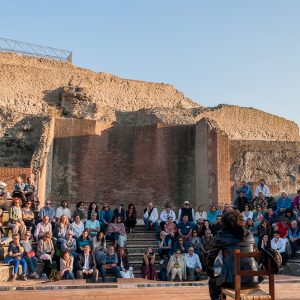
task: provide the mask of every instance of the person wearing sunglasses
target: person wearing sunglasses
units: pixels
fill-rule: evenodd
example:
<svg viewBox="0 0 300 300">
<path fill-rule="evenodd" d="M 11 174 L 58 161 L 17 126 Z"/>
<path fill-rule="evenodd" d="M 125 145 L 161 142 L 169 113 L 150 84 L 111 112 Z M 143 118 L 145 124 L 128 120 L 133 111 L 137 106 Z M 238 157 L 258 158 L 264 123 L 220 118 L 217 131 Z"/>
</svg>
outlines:
<svg viewBox="0 0 300 300">
<path fill-rule="evenodd" d="M 42 221 L 44 216 L 48 216 L 50 222 L 53 223 L 55 222 L 55 210 L 52 206 L 51 208 L 51 201 L 46 199 L 45 206 L 40 209 L 39 216 L 40 221 Z"/>
</svg>

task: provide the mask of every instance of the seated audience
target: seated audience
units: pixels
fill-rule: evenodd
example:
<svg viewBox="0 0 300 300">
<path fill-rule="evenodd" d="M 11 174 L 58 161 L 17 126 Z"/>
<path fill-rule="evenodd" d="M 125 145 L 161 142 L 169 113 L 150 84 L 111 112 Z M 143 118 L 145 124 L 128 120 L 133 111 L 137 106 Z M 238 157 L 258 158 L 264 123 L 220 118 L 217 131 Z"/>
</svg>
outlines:
<svg viewBox="0 0 300 300">
<path fill-rule="evenodd" d="M 204 220 L 202 228 L 200 234 L 201 237 L 205 235 L 205 232 L 208 228 L 211 232 L 211 226 L 208 220 Z"/>
<path fill-rule="evenodd" d="M 166 224 L 164 226 L 164 231 L 168 234 L 172 241 L 172 245 L 173 243 L 174 245 L 175 237 L 177 234 L 177 226 L 172 217 L 170 217 L 172 216 L 168 217 Z"/>
<path fill-rule="evenodd" d="M 75 238 L 77 240 L 82 234 L 84 230 L 84 225 L 82 221 L 81 220 L 79 215 L 77 215 L 74 220 L 71 224 L 71 229 L 73 233 L 73 238 Z"/>
<path fill-rule="evenodd" d="M 216 222 L 212 224 L 211 229 L 213 235 L 215 235 L 221 230 L 222 226 L 222 217 L 223 216 L 219 215 L 218 214 Z"/>
<path fill-rule="evenodd" d="M 120 203 L 113 211 L 113 218 L 117 218 L 120 217 L 123 224 L 124 222 L 125 224 L 126 217 L 126 213 L 122 203 Z"/>
<path fill-rule="evenodd" d="M 291 225 L 288 231 L 288 237 L 291 247 L 291 256 L 294 257 L 295 257 L 296 253 L 300 250 L 300 230 L 296 220 L 292 220 Z"/>
<path fill-rule="evenodd" d="M 263 219 L 259 225 L 258 224 L 257 230 L 257 234 L 258 238 L 257 241 L 257 245 L 260 245 L 262 240 L 262 238 L 264 235 L 268 235 L 270 239 L 272 235 L 272 228 L 269 223 L 266 219 Z"/>
<path fill-rule="evenodd" d="M 184 241 L 182 237 L 178 236 L 177 241 L 175 241 L 173 248 L 173 252 L 175 252 L 179 250 L 182 253 L 187 253 L 188 251 L 188 243 L 184 243 Z"/>
<path fill-rule="evenodd" d="M 258 244 L 258 248 L 259 250 L 264 249 L 270 249 L 271 247 L 270 236 L 267 234 L 266 234 L 262 236 L 260 244 Z"/>
<path fill-rule="evenodd" d="M 51 207 L 51 203 L 50 200 L 46 200 L 45 207 L 41 208 L 39 212 L 39 220 L 42 221 L 44 217 L 44 216 L 48 216 L 48 218 L 49 222 L 54 224 L 56 220 L 55 215 L 55 209 Z"/>
<path fill-rule="evenodd" d="M 292 209 L 292 201 L 287 195 L 286 191 L 282 191 L 281 193 L 281 197 L 277 200 L 277 211 L 278 216 L 283 215 L 287 209 Z"/>
<path fill-rule="evenodd" d="M 44 236 L 45 232 L 49 232 L 52 236 L 52 225 L 53 224 L 49 223 L 49 217 L 46 215 L 44 215 L 42 220 L 41 222 L 37 224 L 34 235 L 36 241 L 40 240 L 43 236 Z"/>
<path fill-rule="evenodd" d="M 90 237 L 92 238 L 97 235 L 100 230 L 101 226 L 99 220 L 97 220 L 97 213 L 95 212 L 94 211 L 91 215 L 91 219 L 90 219 L 86 221 L 85 230 L 88 231 Z"/>
<path fill-rule="evenodd" d="M 16 198 L 13 198 L 11 206 L 9 209 L 9 221 L 7 225 L 12 229 L 12 235 L 20 234 L 20 238 L 23 240 L 27 229 L 23 219 L 22 209 L 20 205 L 21 204 L 21 200 L 20 199 L 15 197 Z"/>
<path fill-rule="evenodd" d="M 86 221 L 87 217 L 87 215 L 86 211 L 84 207 L 84 203 L 81 201 L 76 204 L 76 208 L 73 214 L 73 220 L 75 219 L 77 215 L 79 215 L 81 220 L 84 221 Z"/>
<path fill-rule="evenodd" d="M 201 253 L 201 248 L 202 244 L 201 239 L 198 235 L 198 233 L 196 229 L 195 229 L 192 231 L 192 235 L 189 240 L 189 247 L 193 247 L 195 253 L 200 257 Z"/>
<path fill-rule="evenodd" d="M 248 204 L 251 203 L 253 198 L 252 193 L 252 189 L 250 185 L 249 185 L 245 179 L 244 178 L 241 182 L 241 186 L 237 189 L 236 194 L 239 195 L 240 195 L 240 192 L 243 192 L 244 196 L 245 197 Z"/>
<path fill-rule="evenodd" d="M 100 220 L 100 214 L 99 209 L 96 203 L 95 202 L 91 202 L 89 205 L 88 210 L 88 220 L 92 219 L 91 218 L 91 214 L 94 213 L 98 214 L 97 215 L 97 218 L 95 219 Z"/>
<path fill-rule="evenodd" d="M 257 226 L 255 226 L 253 219 L 248 219 L 246 222 L 245 227 L 248 231 L 252 233 L 255 239 L 256 245 L 258 241 L 258 233 Z"/>
<path fill-rule="evenodd" d="M 186 266 L 187 273 L 187 277 L 189 281 L 194 281 L 195 279 L 195 274 L 197 279 L 202 269 L 202 266 L 199 257 L 195 252 L 194 254 L 194 248 L 189 246 L 188 253 L 186 253 L 184 257 Z"/>
<path fill-rule="evenodd" d="M 273 235 L 273 239 L 271 241 L 271 248 L 278 251 L 280 254 L 282 258 L 282 266 L 283 264 L 284 266 L 288 259 L 288 255 L 286 253 L 286 240 L 280 237 L 279 233 L 278 231 L 274 231 Z"/>
<path fill-rule="evenodd" d="M 195 220 L 197 223 L 199 219 L 203 219 L 203 220 L 207 219 L 207 213 L 204 209 L 204 205 L 200 205 L 199 204 L 198 209 L 195 215 Z"/>
<path fill-rule="evenodd" d="M 91 248 L 90 244 L 86 244 L 83 248 L 83 251 L 79 255 L 75 262 L 75 264 L 77 272 L 77 279 L 91 278 L 93 283 L 96 283 L 98 278 L 98 271 L 96 267 L 95 257 L 94 256 L 91 252 Z M 85 231 L 87 235 L 88 236 L 87 232 Z"/>
<path fill-rule="evenodd" d="M 27 268 L 27 264 L 23 256 L 24 250 L 24 249 L 20 244 L 20 238 L 18 234 L 13 234 L 12 241 L 10 245 L 9 244 L 8 252 L 4 260 L 4 263 L 13 263 L 13 267 L 14 266 L 12 275 L 10 279 L 10 281 L 14 282 L 16 280 L 18 272 L 19 266 L 20 264 L 22 267 L 22 274 L 21 276 L 22 280 L 26 281 L 27 279 L 26 274 Z"/>
<path fill-rule="evenodd" d="M 60 259 L 60 271 L 62 278 L 62 279 L 73 280 L 75 279 L 73 271 L 74 258 L 68 251 L 64 251 L 62 252 L 62 256 Z"/>
<path fill-rule="evenodd" d="M 96 237 L 95 235 L 92 240 L 92 245 L 93 253 L 95 256 L 96 261 L 97 265 L 100 265 L 106 252 L 106 238 L 103 232 L 99 232 Z"/>
<path fill-rule="evenodd" d="M 192 228 L 192 224 L 189 222 L 188 221 L 188 216 L 186 215 L 184 215 L 182 221 L 178 226 L 178 235 L 183 239 L 184 243 L 184 244 L 188 245 L 188 242 L 191 236 L 193 227 Z"/>
<path fill-rule="evenodd" d="M 152 249 L 150 248 L 144 253 L 143 258 L 143 262 L 141 268 L 141 269 L 143 276 L 144 279 L 152 280 L 156 280 L 157 278 L 155 263 L 155 254 L 154 254 Z"/>
<path fill-rule="evenodd" d="M 288 235 L 288 231 L 290 227 L 289 222 L 288 224 L 288 220 L 287 218 L 283 218 L 282 221 L 277 222 L 276 227 L 275 226 L 274 231 L 277 231 L 279 233 L 280 237 L 281 238 L 286 239 Z"/>
<path fill-rule="evenodd" d="M 182 256 L 180 250 L 177 250 L 170 258 L 170 259 L 167 266 L 167 274 L 171 277 L 171 281 L 174 281 L 176 277 L 177 274 L 179 279 L 182 282 L 185 277 L 186 279 L 186 268 L 185 259 L 183 255 Z"/>
<path fill-rule="evenodd" d="M 64 241 L 66 239 L 68 230 L 71 230 L 71 226 L 69 223 L 68 217 L 65 215 L 61 215 L 58 222 L 56 224 L 53 232 L 53 236 L 56 240 L 56 244 L 57 244 L 61 245 Z"/>
<path fill-rule="evenodd" d="M 256 207 L 255 212 L 254 210 L 253 217 L 254 225 L 257 227 L 264 218 L 264 215 L 265 211 L 264 211 L 262 206 L 259 203 Z"/>
<path fill-rule="evenodd" d="M 114 241 L 114 245 L 116 248 L 118 244 L 120 247 L 124 247 L 127 239 L 127 236 L 124 223 L 122 223 L 122 221 L 121 217 L 118 217 L 114 219 L 114 223 L 110 223 L 107 228 L 106 237 L 106 238 L 111 239 Z"/>
<path fill-rule="evenodd" d="M 262 192 L 263 197 L 268 199 L 270 196 L 270 192 L 269 187 L 265 184 L 265 180 L 264 179 L 260 179 L 259 181 L 259 185 L 256 187 L 255 192 L 255 197 L 258 197 L 260 192 L 261 194 Z"/>
<path fill-rule="evenodd" d="M 66 200 L 62 200 L 64 201 L 61 201 L 61 206 L 56 209 L 56 215 L 55 213 L 56 221 L 57 223 L 60 219 L 62 215 L 68 216 L 67 217 L 70 222 L 71 218 L 71 212 L 69 208 L 68 207 L 68 202 Z"/>
<path fill-rule="evenodd" d="M 68 230 L 66 234 L 66 239 L 64 239 L 61 245 L 61 248 L 62 252 L 66 252 L 67 251 L 69 255 L 74 256 L 72 257 L 77 258 L 78 255 L 76 251 L 77 251 L 77 244 L 76 239 L 73 238 L 73 234 L 72 230 Z"/>
<path fill-rule="evenodd" d="M 27 200 L 25 203 L 24 207 L 23 205 L 22 214 L 23 220 L 27 229 L 34 233 L 35 229 L 35 220 L 34 213 L 32 207 L 32 202 L 31 200 Z"/>
<path fill-rule="evenodd" d="M 33 179 L 29 176 L 28 178 L 27 176 L 27 181 L 25 185 L 24 191 L 27 202 L 28 201 L 30 200 L 32 203 L 33 208 L 35 208 L 36 207 L 35 202 L 35 194 L 37 190 L 35 185 L 34 184 Z"/>
<path fill-rule="evenodd" d="M 272 227 L 273 228 L 275 227 L 277 222 L 278 222 L 278 219 L 277 214 L 276 214 L 271 206 L 269 206 L 268 205 L 267 210 L 264 214 L 264 219 L 266 219 Z"/>
<path fill-rule="evenodd" d="M 88 245 L 91 249 L 91 243 L 92 243 L 87 231 L 85 229 L 82 233 L 82 234 L 77 240 L 77 252 L 82 254 L 84 250 L 84 247 Z"/>
<path fill-rule="evenodd" d="M 42 279 L 47 279 L 50 274 L 51 270 L 51 265 L 53 258 L 54 253 L 55 251 L 54 246 L 52 241 L 52 237 L 50 232 L 45 232 L 42 239 L 39 240 L 37 250 L 37 257 L 42 261 L 43 265 L 43 272 L 41 276 Z"/>
<path fill-rule="evenodd" d="M 110 208 L 108 204 L 109 203 L 104 203 L 101 211 L 100 214 L 101 231 L 105 233 L 106 233 L 107 226 L 113 221 L 113 213 Z"/>
<path fill-rule="evenodd" d="M 297 194 L 293 200 L 293 209 L 297 208 L 297 209 L 299 208 L 300 200 L 300 189 L 298 189 L 297 192 Z"/>
<path fill-rule="evenodd" d="M 244 207 L 244 211 L 243 209 L 242 213 L 244 220 L 245 221 L 246 221 L 250 218 L 251 219 L 253 219 L 253 212 L 248 204 L 247 203 Z"/>
<path fill-rule="evenodd" d="M 287 209 L 285 212 L 284 216 L 281 218 L 279 219 L 285 218 L 287 219 L 289 224 L 293 221 L 298 219 L 297 218 L 296 215 L 292 209 Z"/>
<path fill-rule="evenodd" d="M 135 207 L 134 204 L 130 204 L 129 203 L 128 208 L 126 211 L 126 216 L 125 225 L 128 232 L 131 233 L 134 229 L 137 223 L 137 212 Z"/>
<path fill-rule="evenodd" d="M 255 199 L 253 203 L 254 207 L 258 206 L 256 205 L 261 205 L 264 210 L 268 205 L 268 201 L 265 198 L 262 192 L 259 192 L 258 196 Z"/>
<path fill-rule="evenodd" d="M 120 247 L 118 253 L 118 266 L 120 269 L 120 274 L 122 278 L 134 278 L 133 269 L 133 268 L 129 266 L 128 257 L 126 249 L 122 247 Z"/>
<path fill-rule="evenodd" d="M 172 248 L 172 242 L 171 237 L 170 239 L 165 231 L 161 231 L 160 233 L 160 237 L 158 240 L 158 252 L 162 260 L 164 256 L 168 256 L 169 257 L 171 256 L 173 251 Z"/>
<path fill-rule="evenodd" d="M 118 265 L 118 257 L 116 253 L 115 254 L 115 249 L 113 246 L 109 246 L 108 248 L 108 252 L 104 255 L 102 263 L 100 265 L 100 270 L 103 282 L 106 282 L 106 274 L 113 274 L 117 281 L 117 278 L 121 278 L 120 269 L 120 268 Z"/>
<path fill-rule="evenodd" d="M 23 254 L 23 258 L 24 258 L 27 264 L 29 271 L 29 278 L 33 278 L 37 279 L 40 277 L 39 276 L 36 271 L 37 269 L 38 260 L 37 260 L 35 252 L 32 247 L 31 236 L 31 232 L 29 231 L 27 231 L 25 235 L 25 238 L 20 243 L 24 250 Z"/>
<path fill-rule="evenodd" d="M 25 185 L 22 178 L 19 175 L 15 180 L 14 190 L 12 195 L 14 199 L 15 197 L 21 199 L 21 203 L 20 206 L 26 202 L 25 189 Z"/>
<path fill-rule="evenodd" d="M 179 209 L 178 218 L 178 224 L 179 224 L 183 221 L 183 217 L 186 216 L 188 216 L 188 222 L 193 225 L 195 224 L 195 215 L 194 210 L 190 205 L 189 201 L 184 201 L 183 206 L 183 207 Z"/>
<path fill-rule="evenodd" d="M 244 209 L 245 205 L 249 205 L 251 208 L 251 205 L 247 198 L 245 197 L 244 192 L 240 191 L 238 195 L 234 200 L 233 204 L 233 208 L 239 210 L 241 213 Z"/>
<path fill-rule="evenodd" d="M 147 207 L 144 210 L 143 220 L 147 230 L 149 231 L 152 229 L 154 229 L 155 233 L 158 238 L 159 234 L 158 217 L 158 213 L 157 208 L 155 208 L 152 201 L 148 201 L 147 203 Z"/>
<path fill-rule="evenodd" d="M 210 224 L 212 224 L 216 222 L 217 222 L 217 217 L 222 214 L 217 210 L 216 206 L 212 205 L 209 210 L 207 216 L 207 220 L 208 220 Z"/>
<path fill-rule="evenodd" d="M 175 212 L 171 209 L 171 207 L 169 203 L 168 202 L 165 206 L 164 210 L 161 212 L 160 217 L 161 222 L 160 223 L 160 229 L 163 230 L 164 230 L 164 227 L 167 222 L 168 218 L 170 217 L 174 220 L 176 220 L 176 216 Z"/>
</svg>

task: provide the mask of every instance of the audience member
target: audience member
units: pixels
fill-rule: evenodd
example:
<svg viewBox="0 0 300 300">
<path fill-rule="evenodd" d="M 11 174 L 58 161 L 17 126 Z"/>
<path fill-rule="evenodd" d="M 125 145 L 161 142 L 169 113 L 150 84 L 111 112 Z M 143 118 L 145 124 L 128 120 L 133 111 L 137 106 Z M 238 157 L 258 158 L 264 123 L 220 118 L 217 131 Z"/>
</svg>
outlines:
<svg viewBox="0 0 300 300">
<path fill-rule="evenodd" d="M 204 209 L 204 205 L 200 205 L 199 204 L 198 209 L 195 215 L 195 220 L 197 223 L 199 219 L 203 219 L 203 220 L 207 219 L 207 213 Z"/>
<path fill-rule="evenodd" d="M 292 209 L 292 201 L 287 195 L 286 191 L 282 191 L 281 193 L 281 197 L 277 200 L 277 214 L 280 215 L 284 214 L 287 209 Z"/>
<path fill-rule="evenodd" d="M 181 254 L 180 250 L 177 250 L 170 258 L 167 267 L 167 274 L 171 277 L 171 281 L 174 281 L 176 277 L 177 274 L 179 279 L 182 282 L 183 279 L 186 278 L 186 266 L 184 256 L 182 255 Z"/>
<path fill-rule="evenodd" d="M 35 201 L 36 203 L 35 195 L 37 191 L 36 186 L 34 184 L 33 179 L 29 176 L 28 178 L 27 176 L 27 181 L 24 188 L 24 193 L 27 201 L 31 200 L 30 201 L 32 202 L 33 208 L 35 208 Z"/>
<path fill-rule="evenodd" d="M 100 231 L 101 226 L 99 220 L 97 220 L 97 214 L 98 213 L 95 212 L 91 213 L 91 219 L 90 219 L 86 221 L 85 230 L 88 231 L 90 237 L 92 238 L 97 235 L 98 231 L 99 233 Z"/>
<path fill-rule="evenodd" d="M 113 218 L 113 213 L 110 208 L 108 204 L 109 203 L 104 203 L 101 211 L 100 214 L 101 231 L 105 233 L 108 225 L 112 222 Z"/>
<path fill-rule="evenodd" d="M 124 247 L 120 247 L 118 253 L 118 266 L 120 269 L 120 274 L 122 278 L 134 278 L 133 269 L 133 268 L 129 266 L 128 257 L 126 249 Z"/>
<path fill-rule="evenodd" d="M 70 222 L 71 218 L 71 212 L 69 208 L 68 207 L 68 202 L 66 200 L 62 200 L 64 201 L 61 201 L 61 206 L 56 209 L 56 213 L 55 215 L 57 223 L 60 219 L 62 215 L 68 216 L 67 217 Z"/>
<path fill-rule="evenodd" d="M 24 188 L 25 190 L 25 185 L 22 178 L 19 175 L 15 180 L 14 190 L 12 195 L 14 199 L 15 197 L 21 199 L 21 203 L 22 202 L 20 206 L 26 202 L 26 198 Z"/>
<path fill-rule="evenodd" d="M 298 189 L 297 192 L 297 194 L 293 200 L 293 207 L 295 210 L 296 206 L 298 210 L 299 207 L 300 201 L 300 189 Z"/>
<path fill-rule="evenodd" d="M 113 218 L 117 218 L 120 217 L 123 224 L 124 222 L 125 224 L 126 217 L 126 213 L 122 203 L 121 203 L 114 209 L 113 214 Z"/>
<path fill-rule="evenodd" d="M 189 238 L 191 237 L 192 229 L 192 225 L 189 221 L 188 223 L 188 216 L 186 215 L 184 215 L 182 219 L 182 222 L 179 223 L 178 228 L 178 232 L 179 236 L 183 239 L 184 243 L 184 244 L 188 245 Z"/>
<path fill-rule="evenodd" d="M 256 187 L 255 192 L 255 197 L 258 197 L 260 192 L 261 193 L 263 193 L 261 194 L 265 197 L 263 198 L 269 198 L 270 196 L 270 192 L 269 187 L 265 184 L 265 180 L 264 179 L 260 179 L 259 181 L 259 185 Z"/>
<path fill-rule="evenodd" d="M 44 235 L 47 231 L 48 232 L 52 235 L 52 226 L 50 222 L 49 224 L 49 216 L 45 215 L 44 215 L 42 220 L 41 222 L 37 224 L 34 235 L 36 241 L 40 240 Z"/>
<path fill-rule="evenodd" d="M 167 222 L 164 227 L 164 231 L 168 234 L 171 239 L 173 244 L 174 244 L 175 237 L 177 233 L 177 226 L 172 217 L 170 217 L 172 216 L 168 217 Z"/>
<path fill-rule="evenodd" d="M 265 212 L 260 204 L 259 203 L 256 207 L 255 212 L 254 210 L 253 217 L 254 225 L 257 227 L 264 218 L 264 214 Z"/>
<path fill-rule="evenodd" d="M 253 212 L 248 204 L 247 203 L 244 207 L 244 210 L 242 212 L 243 217 L 246 222 L 249 218 L 252 219 L 253 219 Z"/>
<path fill-rule="evenodd" d="M 240 192 L 242 192 L 244 193 L 244 197 L 245 197 L 248 204 L 251 203 L 253 198 L 252 193 L 252 189 L 250 185 L 249 185 L 245 179 L 244 178 L 241 182 L 241 185 L 236 192 L 238 196 L 239 194 L 240 196 Z"/>
<path fill-rule="evenodd" d="M 53 232 L 53 236 L 56 240 L 56 244 L 61 245 L 64 241 L 66 239 L 68 230 L 71 230 L 71 225 L 70 227 L 69 221 L 67 215 L 61 215 L 58 222 L 56 224 Z"/>
<path fill-rule="evenodd" d="M 9 226 L 12 230 L 12 233 L 13 235 L 20 234 L 21 239 L 25 239 L 24 238 L 26 232 L 26 228 L 25 224 L 23 220 L 22 209 L 20 205 L 21 203 L 19 202 L 21 202 L 20 198 L 14 197 L 16 198 L 13 198 L 11 206 L 9 209 L 9 217 L 8 228 Z"/>
<path fill-rule="evenodd" d="M 300 230 L 296 220 L 291 221 L 291 225 L 288 231 L 288 239 L 290 243 L 291 247 L 291 256 L 294 257 L 295 257 L 296 253 L 300 250 Z"/>
<path fill-rule="evenodd" d="M 54 253 L 55 251 L 53 243 L 51 237 L 52 237 L 50 232 L 45 232 L 42 239 L 39 240 L 37 250 L 37 257 L 42 261 L 43 265 L 43 272 L 41 276 L 42 279 L 47 279 L 50 274 L 51 270 L 51 265 L 53 258 Z"/>
<path fill-rule="evenodd" d="M 209 252 L 213 247 L 213 241 L 211 231 L 210 229 L 206 229 L 205 232 L 204 236 L 202 236 L 201 242 L 201 260 L 203 264 L 203 270 L 206 271 L 208 262 L 207 260 L 207 256 Z"/>
<path fill-rule="evenodd" d="M 143 258 L 143 262 L 141 268 L 141 269 L 143 276 L 144 279 L 152 280 L 156 280 L 157 278 L 155 263 L 155 254 L 154 254 L 152 249 L 150 248 L 144 253 Z"/>
<path fill-rule="evenodd" d="M 234 209 L 236 209 L 240 211 L 241 213 L 244 209 L 245 205 L 249 205 L 249 207 L 251 202 L 248 201 L 248 200 L 245 196 L 244 192 L 240 191 L 238 195 L 235 199 L 233 205 Z"/>
<path fill-rule="evenodd" d="M 219 215 L 218 214 L 216 222 L 212 224 L 211 229 L 213 235 L 216 235 L 222 228 L 222 217 L 223 216 Z"/>
<path fill-rule="evenodd" d="M 178 224 L 180 224 L 180 222 L 183 222 L 183 218 L 184 216 L 188 216 L 188 222 L 191 224 L 195 224 L 195 215 L 194 210 L 190 205 L 189 201 L 184 201 L 183 206 L 183 207 L 179 209 L 178 218 Z"/>
<path fill-rule="evenodd" d="M 173 248 L 173 252 L 175 252 L 179 250 L 182 253 L 187 253 L 188 251 L 188 243 L 184 243 L 184 241 L 182 237 L 178 236 L 177 241 L 175 241 Z"/>
<path fill-rule="evenodd" d="M 99 209 L 96 203 L 95 202 L 91 202 L 89 205 L 88 210 L 88 220 L 92 219 L 91 218 L 91 214 L 94 213 L 98 214 L 97 215 L 97 218 L 95 219 L 100 220 L 100 214 Z"/>
<path fill-rule="evenodd" d="M 93 283 L 96 283 L 98 278 L 98 271 L 96 267 L 95 257 L 94 256 L 91 252 L 91 248 L 90 244 L 86 244 L 83 248 L 82 254 L 81 252 L 76 260 L 77 279 L 90 278 L 91 278 Z M 85 231 L 87 235 L 88 236 L 87 232 Z"/>
<path fill-rule="evenodd" d="M 195 276 L 196 274 L 196 278 L 200 276 L 199 275 L 202 269 L 202 266 L 199 257 L 195 252 L 194 254 L 194 248 L 189 246 L 188 253 L 186 253 L 184 257 L 185 259 L 186 268 L 187 272 L 187 277 L 189 281 L 193 281 L 195 280 Z"/>
<path fill-rule="evenodd" d="M 75 238 L 77 240 L 82 234 L 84 230 L 84 225 L 82 221 L 81 220 L 79 215 L 78 214 L 75 218 L 75 219 L 71 224 L 71 229 L 73 233 L 73 238 Z"/>
<path fill-rule="evenodd" d="M 73 234 L 72 230 L 68 230 L 66 234 L 66 239 L 64 239 L 61 245 L 61 249 L 63 253 L 67 251 L 69 255 L 74 256 L 72 257 L 77 258 L 78 255 L 76 251 L 77 251 L 77 244 L 76 239 L 73 238 Z"/>
<path fill-rule="evenodd" d="M 32 202 L 31 200 L 27 200 L 24 205 L 22 211 L 22 215 L 24 223 L 28 230 L 30 230 L 33 234 L 35 230 L 35 220 L 34 213 L 32 207 Z"/>
<path fill-rule="evenodd" d="M 173 251 L 172 248 L 172 242 L 171 237 L 170 239 L 165 231 L 161 231 L 160 233 L 160 237 L 158 240 L 158 252 L 162 260 L 164 256 L 168 256 L 169 257 L 171 256 Z"/>
<path fill-rule="evenodd" d="M 207 220 L 208 220 L 210 224 L 212 224 L 217 221 L 217 217 L 222 214 L 218 211 L 216 206 L 212 205 L 210 208 L 210 209 L 207 214 Z"/>
<path fill-rule="evenodd" d="M 56 222 L 55 213 L 55 209 L 51 207 L 51 203 L 50 200 L 46 200 L 45 207 L 41 208 L 39 212 L 39 217 L 40 221 L 42 221 L 44 216 L 48 216 L 48 221 L 54 224 L 55 220 Z"/>
<path fill-rule="evenodd" d="M 201 248 L 202 244 L 201 239 L 198 235 L 198 233 L 196 229 L 193 229 L 192 234 L 192 235 L 189 240 L 189 247 L 193 247 L 195 253 L 198 254 L 199 258 L 201 255 Z"/>
<path fill-rule="evenodd" d="M 9 246 L 7 255 L 6 256 L 4 260 L 4 263 L 13 263 L 13 272 L 10 281 L 14 282 L 16 280 L 18 271 L 20 264 L 22 267 L 22 274 L 21 276 L 22 280 L 26 281 L 27 279 L 26 274 L 27 268 L 27 264 L 23 256 L 24 250 L 24 249 L 20 244 L 20 238 L 18 234 L 13 234 L 12 241 Z"/>
<path fill-rule="evenodd" d="M 286 240 L 280 237 L 279 232 L 275 230 L 273 234 L 273 238 L 271 241 L 271 248 L 278 251 L 280 254 L 282 258 L 282 266 L 283 264 L 284 266 L 288 259 L 288 257 L 286 253 Z"/>
<path fill-rule="evenodd" d="M 75 279 L 73 271 L 74 257 L 66 250 L 67 251 L 63 251 L 62 256 L 60 259 L 60 271 L 62 278 L 62 279 L 73 280 Z"/>
<path fill-rule="evenodd" d="M 288 235 L 288 231 L 290 227 L 289 222 L 288 224 L 288 220 L 287 218 L 283 218 L 282 221 L 277 222 L 276 227 L 275 226 L 274 231 L 278 232 L 280 236 L 280 238 L 286 239 Z"/>
<path fill-rule="evenodd" d="M 261 205 L 264 210 L 268 205 L 268 202 L 264 196 L 262 192 L 259 192 L 258 196 L 255 199 L 253 203 L 254 207 L 258 206 L 256 205 Z"/>
<path fill-rule="evenodd" d="M 128 232 L 131 233 L 134 229 L 137 223 L 137 212 L 135 207 L 134 204 L 130 204 L 129 203 L 128 208 L 126 211 L 126 216 L 125 225 Z"/>
<path fill-rule="evenodd" d="M 277 222 L 278 222 L 278 218 L 276 213 L 274 212 L 272 207 L 268 206 L 267 209 L 267 210 L 264 214 L 264 219 L 266 219 L 273 228 L 275 227 Z"/>
<path fill-rule="evenodd" d="M 158 213 L 157 208 L 155 208 L 152 201 L 148 201 L 147 206 L 144 210 L 143 220 L 147 230 L 149 231 L 153 228 L 157 237 L 159 236 L 158 216 Z"/>
<path fill-rule="evenodd" d="M 111 239 L 114 241 L 114 245 L 116 248 L 118 244 L 120 247 L 124 247 L 127 239 L 127 236 L 124 223 L 122 223 L 122 221 L 121 217 L 118 217 L 114 219 L 114 223 L 110 223 L 107 228 L 106 237 L 107 238 Z"/>
<path fill-rule="evenodd" d="M 96 237 L 95 235 L 92 240 L 92 245 L 93 253 L 95 256 L 96 261 L 97 265 L 100 265 L 102 263 L 104 255 L 105 255 L 106 251 L 106 240 L 105 236 L 103 232 L 99 232 Z"/>
<path fill-rule="evenodd" d="M 82 234 L 77 240 L 77 252 L 81 254 L 84 252 L 85 245 L 86 246 L 88 245 L 91 249 L 91 239 L 89 237 L 88 231 L 84 230 L 82 233 Z"/>
<path fill-rule="evenodd" d="M 164 230 L 164 227 L 167 222 L 168 218 L 171 217 L 174 221 L 176 220 L 176 216 L 175 212 L 171 209 L 171 207 L 169 203 L 168 202 L 165 206 L 164 210 L 161 212 L 160 217 L 161 222 L 160 223 L 160 229 L 163 230 Z"/>
<path fill-rule="evenodd" d="M 84 202 L 81 201 L 76 204 L 76 208 L 73 214 L 73 220 L 75 219 L 77 215 L 79 215 L 81 220 L 84 221 L 86 221 L 87 217 L 87 215 L 86 211 L 84 207 Z"/>
<path fill-rule="evenodd" d="M 23 257 L 25 260 L 29 269 L 29 278 L 33 278 L 37 279 L 40 277 L 39 276 L 36 271 L 37 269 L 38 260 L 37 260 L 35 252 L 32 247 L 32 243 L 30 239 L 31 237 L 31 232 L 29 231 L 27 231 L 25 235 L 25 237 L 20 243 L 24 250 L 23 255 Z"/>
<path fill-rule="evenodd" d="M 102 263 L 100 265 L 100 270 L 103 282 L 106 282 L 106 274 L 114 274 L 117 281 L 117 278 L 121 278 L 120 269 L 120 268 L 118 265 L 118 257 L 116 253 L 115 254 L 115 249 L 113 246 L 109 246 L 108 248 L 108 252 L 104 255 Z"/>
</svg>

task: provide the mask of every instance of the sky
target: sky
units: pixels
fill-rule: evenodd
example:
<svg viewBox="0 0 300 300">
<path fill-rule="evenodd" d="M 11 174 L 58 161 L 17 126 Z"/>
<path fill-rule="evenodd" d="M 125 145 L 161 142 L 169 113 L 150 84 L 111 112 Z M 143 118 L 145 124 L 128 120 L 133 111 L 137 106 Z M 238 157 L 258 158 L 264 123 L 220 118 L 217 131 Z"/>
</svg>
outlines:
<svg viewBox="0 0 300 300">
<path fill-rule="evenodd" d="M 125 78 L 157 82 L 171 83 L 188 97 L 205 106 L 215 106 L 222 103 L 257 108 L 287 118 L 300 124 L 300 1 L 296 0 L 254 0 L 250 1 L 234 0 L 187 0 L 183 1 L 171 0 L 56 0 L 30 0 L 22 1 L 10 0 L 1 2 L 0 37 L 7 38 L 65 49 L 73 51 L 73 61 L 76 65 L 88 68 L 98 72 L 106 72 Z"/>
</svg>

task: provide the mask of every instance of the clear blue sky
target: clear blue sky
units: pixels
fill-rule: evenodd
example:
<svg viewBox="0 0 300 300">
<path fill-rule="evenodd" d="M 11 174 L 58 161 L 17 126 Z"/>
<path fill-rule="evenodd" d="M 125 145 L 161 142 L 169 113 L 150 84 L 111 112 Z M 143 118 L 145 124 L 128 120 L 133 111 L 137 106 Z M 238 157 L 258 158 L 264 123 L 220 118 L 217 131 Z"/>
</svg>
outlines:
<svg viewBox="0 0 300 300">
<path fill-rule="evenodd" d="M 276 0 L 240 1 L 222 0 L 218 1 L 208 0 L 181 1 L 173 0 L 94 0 L 68 0 L 20 1 L 10 0 L 1 2 L 0 36 L 45 45 L 72 50 L 74 54 L 74 64 L 100 72 L 106 72 L 127 78 L 170 83 L 194 100 L 206 106 L 213 106 L 222 103 L 250 106 L 291 119 L 300 124 L 300 1 L 293 0 L 280 1 Z"/>
</svg>

